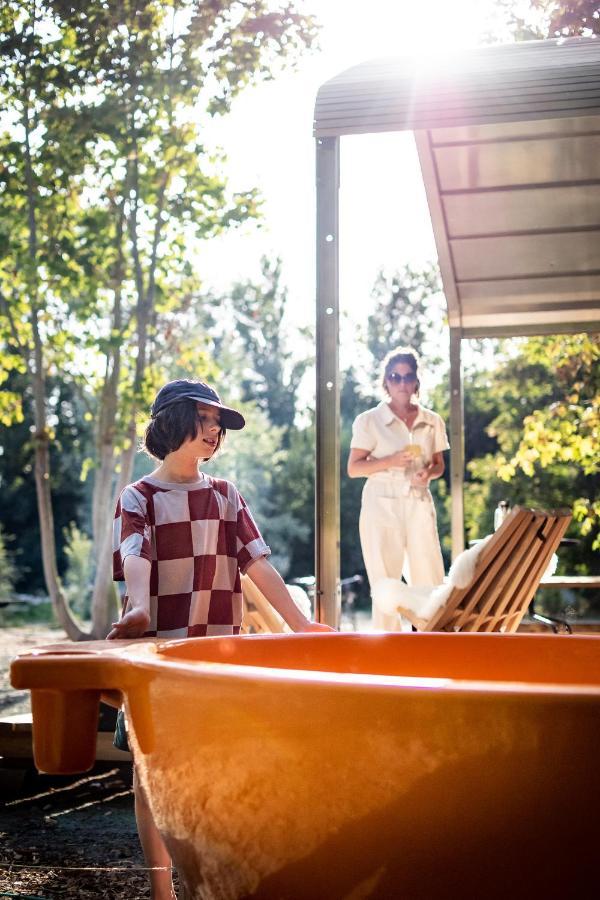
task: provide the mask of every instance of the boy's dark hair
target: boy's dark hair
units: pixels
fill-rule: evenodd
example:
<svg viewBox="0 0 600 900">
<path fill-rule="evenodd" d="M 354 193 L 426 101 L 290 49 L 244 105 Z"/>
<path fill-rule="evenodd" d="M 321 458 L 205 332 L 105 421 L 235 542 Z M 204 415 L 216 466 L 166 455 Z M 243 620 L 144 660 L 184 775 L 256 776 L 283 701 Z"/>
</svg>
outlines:
<svg viewBox="0 0 600 900">
<path fill-rule="evenodd" d="M 141 447 L 151 456 L 161 461 L 170 453 L 180 448 L 186 439 L 193 439 L 197 436 L 200 425 L 197 401 L 190 399 L 184 399 L 165 408 L 152 418 L 146 430 Z M 216 453 L 221 445 L 227 429 L 221 427 L 217 441 Z"/>
</svg>

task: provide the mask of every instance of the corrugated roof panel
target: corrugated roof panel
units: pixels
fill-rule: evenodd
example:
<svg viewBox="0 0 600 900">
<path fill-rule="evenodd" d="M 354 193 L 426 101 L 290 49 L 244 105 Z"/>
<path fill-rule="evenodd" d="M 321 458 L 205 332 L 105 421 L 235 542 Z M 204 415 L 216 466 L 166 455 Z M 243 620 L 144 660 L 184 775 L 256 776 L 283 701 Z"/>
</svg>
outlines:
<svg viewBox="0 0 600 900">
<path fill-rule="evenodd" d="M 473 281 L 461 284 L 459 288 L 461 302 L 464 312 L 471 314 L 478 310 L 487 314 L 497 312 L 503 308 L 513 309 L 524 306 L 537 309 L 558 307 L 571 308 L 575 305 L 584 308 L 597 308 L 600 313 L 600 274 L 587 274 L 560 276 L 547 275 L 535 278 L 519 279 L 505 279 L 501 281 Z"/>
<path fill-rule="evenodd" d="M 401 130 L 415 130 L 451 324 L 471 335 L 576 329 L 600 320 L 600 40 L 575 38 L 476 48 L 419 67 L 404 60 L 374 60 L 350 69 L 323 85 L 318 94 L 315 113 L 315 135 L 322 136 Z"/>
<path fill-rule="evenodd" d="M 442 146 L 456 144 L 468 144 L 510 141 L 516 138 L 527 139 L 539 139 L 558 136 L 597 134 L 600 130 L 600 119 L 596 116 L 579 115 L 554 119 L 518 121 L 496 125 L 487 124 L 483 126 L 460 126 L 449 128 L 436 128 L 431 135 L 434 146 Z"/>
<path fill-rule="evenodd" d="M 565 40 L 530 42 L 465 50 L 420 66 L 405 60 L 389 59 L 370 61 L 343 72 L 323 85 L 317 94 L 314 132 L 317 137 L 377 131 L 431 128 L 502 121 L 538 119 L 543 112 L 547 118 L 572 115 L 574 106 L 582 111 L 600 112 L 600 96 L 597 89 L 600 77 L 600 41 L 582 38 L 572 38 Z"/>
<path fill-rule="evenodd" d="M 594 231 L 560 232 L 532 235 L 513 234 L 500 237 L 482 237 L 463 239 L 452 239 L 450 242 L 457 282 L 462 283 L 469 280 L 496 279 L 524 276 L 539 276 L 549 273 L 560 275 L 584 273 L 600 273 L 600 229 Z"/>
<path fill-rule="evenodd" d="M 579 229 L 600 226 L 600 184 L 561 187 L 553 185 L 515 190 L 500 190 L 444 194 L 443 205 L 449 238 L 538 231 Z"/>
<path fill-rule="evenodd" d="M 435 147 L 434 152 L 442 192 L 474 190 L 504 187 L 508 186 L 554 184 L 561 182 L 587 182 L 600 180 L 600 134 L 535 140 Z"/>
</svg>

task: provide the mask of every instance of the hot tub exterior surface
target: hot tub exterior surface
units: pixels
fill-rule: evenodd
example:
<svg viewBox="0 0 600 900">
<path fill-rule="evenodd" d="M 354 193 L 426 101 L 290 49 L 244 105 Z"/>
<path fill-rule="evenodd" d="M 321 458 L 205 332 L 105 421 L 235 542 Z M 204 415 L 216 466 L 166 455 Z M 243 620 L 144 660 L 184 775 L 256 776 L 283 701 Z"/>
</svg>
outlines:
<svg viewBox="0 0 600 900">
<path fill-rule="evenodd" d="M 125 701 L 134 758 L 157 820 L 191 897 L 207 900 L 249 897 L 330 900 L 370 897 L 393 898 L 584 897 L 595 880 L 600 800 L 600 638 L 577 636 L 449 634 L 337 635 L 318 634 L 67 645 L 19 657 L 13 665 L 13 684 L 33 689 L 34 737 L 39 766 L 55 771 L 67 756 L 70 769 L 92 764 L 67 747 L 60 725 L 78 717 L 86 734 L 101 690 L 120 691 Z"/>
</svg>

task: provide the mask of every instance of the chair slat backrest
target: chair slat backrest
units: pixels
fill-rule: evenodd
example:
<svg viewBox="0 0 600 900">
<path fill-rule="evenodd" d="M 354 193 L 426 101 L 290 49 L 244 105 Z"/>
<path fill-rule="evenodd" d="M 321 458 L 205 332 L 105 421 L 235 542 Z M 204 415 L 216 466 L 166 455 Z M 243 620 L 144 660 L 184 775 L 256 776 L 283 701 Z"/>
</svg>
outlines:
<svg viewBox="0 0 600 900">
<path fill-rule="evenodd" d="M 259 589 L 247 575 L 241 575 L 241 581 L 243 600 L 243 612 L 242 633 L 282 633 L 290 630 L 282 618 L 266 599 Z"/>
<path fill-rule="evenodd" d="M 502 612 L 513 593 L 515 585 L 519 584 L 534 561 L 539 551 L 539 541 L 540 517 L 528 511 L 522 511 L 522 515 L 517 516 L 517 526 L 496 559 L 492 559 L 483 574 L 476 580 L 471 592 L 469 616 L 465 616 L 464 631 L 491 630 L 500 630 L 503 624 Z"/>
<path fill-rule="evenodd" d="M 483 548 L 471 583 L 465 588 L 453 590 L 447 602 L 425 626 L 425 631 L 516 631 L 533 597 L 541 579 L 570 522 L 571 514 L 568 510 L 546 511 L 515 507 Z"/>
<path fill-rule="evenodd" d="M 543 576 L 550 562 L 552 555 L 558 547 L 572 516 L 568 513 L 547 520 L 542 526 L 541 537 L 543 542 L 536 559 L 532 563 L 519 584 L 512 593 L 510 600 L 503 612 L 505 629 L 508 633 L 516 630 L 532 600 Z"/>
</svg>

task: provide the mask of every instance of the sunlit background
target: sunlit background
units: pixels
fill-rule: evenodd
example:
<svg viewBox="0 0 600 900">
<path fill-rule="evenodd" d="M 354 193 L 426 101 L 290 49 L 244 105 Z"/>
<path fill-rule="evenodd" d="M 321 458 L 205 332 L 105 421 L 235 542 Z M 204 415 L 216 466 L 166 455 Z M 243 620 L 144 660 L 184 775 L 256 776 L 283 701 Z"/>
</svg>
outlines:
<svg viewBox="0 0 600 900">
<path fill-rule="evenodd" d="M 426 8 L 405 0 L 373 0 L 369 5 L 355 0 L 317 0 L 305 7 L 316 14 L 322 25 L 319 50 L 303 59 L 297 71 L 278 77 L 276 81 L 243 91 L 228 118 L 210 123 L 209 137 L 226 149 L 231 186 L 238 191 L 258 187 L 264 199 L 262 228 L 248 222 L 243 232 L 231 233 L 211 241 L 209 254 L 200 249 L 197 264 L 208 286 L 225 291 L 233 280 L 258 277 L 261 254 L 283 258 L 283 277 L 290 294 L 289 314 L 292 325 L 312 324 L 314 317 L 315 265 L 315 174 L 312 126 L 315 97 L 321 84 L 353 65 L 378 57 L 405 56 L 419 66 L 435 66 L 446 53 L 485 42 L 511 40 L 503 20 L 503 6 L 495 0 L 433 0 Z M 417 154 L 411 132 L 345 137 L 341 142 L 340 235 L 341 308 L 355 321 L 365 314 L 365 303 L 380 267 L 392 270 L 408 262 L 418 266 L 437 257 Z"/>
</svg>

